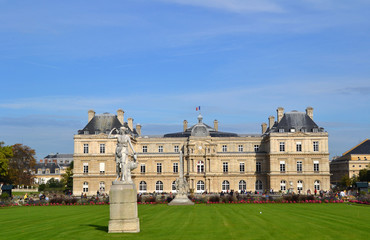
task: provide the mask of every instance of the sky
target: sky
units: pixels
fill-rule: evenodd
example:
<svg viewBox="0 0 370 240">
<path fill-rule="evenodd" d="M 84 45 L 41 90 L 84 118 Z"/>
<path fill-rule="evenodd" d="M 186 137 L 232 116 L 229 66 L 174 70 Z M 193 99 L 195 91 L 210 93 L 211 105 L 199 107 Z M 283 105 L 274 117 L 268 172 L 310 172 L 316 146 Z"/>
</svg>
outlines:
<svg viewBox="0 0 370 240">
<path fill-rule="evenodd" d="M 107 112 L 114 113 L 120 108 L 125 111 L 125 119 L 132 116 L 134 124 L 141 123 L 143 135 L 163 134 L 182 130 L 182 122 L 186 119 L 190 125 L 196 123 L 198 113 L 194 109 L 199 105 L 205 122 L 212 126 L 214 118 L 219 121 L 219 130 L 240 133 L 261 133 L 261 122 L 267 122 L 270 115 L 276 116 L 276 108 L 283 107 L 286 112 L 294 110 L 303 111 L 309 106 L 314 107 L 314 121 L 329 133 L 329 149 L 331 157 L 342 154 L 370 136 L 370 0 L 303 0 L 299 1 L 277 0 L 176 0 L 44 1 L 0 0 L 0 140 L 7 145 L 22 143 L 36 150 L 37 160 L 51 153 L 73 153 L 73 135 L 87 124 L 88 110 L 92 109 L 98 114 Z"/>
</svg>

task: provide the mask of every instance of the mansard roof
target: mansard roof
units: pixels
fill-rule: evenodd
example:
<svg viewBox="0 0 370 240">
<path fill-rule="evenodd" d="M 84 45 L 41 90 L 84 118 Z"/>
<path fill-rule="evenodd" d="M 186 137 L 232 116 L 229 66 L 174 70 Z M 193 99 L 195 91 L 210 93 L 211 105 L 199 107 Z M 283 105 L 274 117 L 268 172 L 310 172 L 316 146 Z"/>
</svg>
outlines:
<svg viewBox="0 0 370 240">
<path fill-rule="evenodd" d="M 170 133 L 164 135 L 164 137 L 188 137 L 192 136 L 199 137 L 205 137 L 209 136 L 214 137 L 237 137 L 238 135 L 234 133 L 222 132 L 218 131 L 206 124 L 202 122 L 202 118 L 201 114 L 199 114 L 198 119 L 198 123 L 194 125 L 182 132 Z"/>
<path fill-rule="evenodd" d="M 357 154 L 370 154 L 370 140 L 368 139 L 365 140 L 353 148 L 343 154 L 344 157 L 344 155 Z"/>
<path fill-rule="evenodd" d="M 280 132 L 282 128 L 284 132 L 290 132 L 292 128 L 296 130 L 294 131 L 311 132 L 315 132 L 315 128 L 318 132 L 323 132 L 324 130 L 323 128 L 319 128 L 319 126 L 305 113 L 304 112 L 292 111 L 293 112 L 289 112 L 285 113 L 281 120 L 279 122 L 275 122 L 272 128 L 267 130 L 267 134 L 269 132 Z"/>
<path fill-rule="evenodd" d="M 127 128 L 129 132 L 134 133 L 132 134 L 137 135 L 136 129 L 130 129 L 127 122 L 124 122 L 124 124 L 121 124 L 116 115 L 107 113 L 103 113 L 105 114 L 99 114 L 95 115 L 83 129 L 78 131 L 78 134 L 90 134 L 105 133 L 109 133 L 112 129 L 117 128 L 115 129 L 119 130 L 119 128 L 123 126 Z"/>
<path fill-rule="evenodd" d="M 47 159 L 51 159 L 66 158 L 71 158 L 71 159 L 73 158 L 73 154 L 63 154 L 57 153 L 55 154 L 50 154 L 45 157 Z"/>
</svg>

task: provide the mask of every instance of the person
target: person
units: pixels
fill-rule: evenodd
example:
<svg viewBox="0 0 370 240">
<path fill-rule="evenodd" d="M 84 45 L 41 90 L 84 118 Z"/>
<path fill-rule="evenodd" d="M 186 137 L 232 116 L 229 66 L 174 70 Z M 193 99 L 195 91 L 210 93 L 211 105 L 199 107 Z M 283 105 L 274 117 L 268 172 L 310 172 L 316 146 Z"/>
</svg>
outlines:
<svg viewBox="0 0 370 240">
<path fill-rule="evenodd" d="M 130 183 L 132 183 L 131 174 L 131 170 L 132 170 L 138 167 L 137 160 L 137 156 L 132 145 L 130 136 L 126 127 L 121 127 L 119 131 L 115 128 L 112 129 L 108 136 L 108 138 L 116 138 L 117 140 L 116 155 L 116 168 L 117 176 L 116 181 L 118 180 Z M 133 162 L 129 160 L 129 151 L 128 146 L 130 146 L 131 150 L 133 153 Z M 120 133 L 118 134 L 112 135 L 113 131 L 117 131 Z"/>
<path fill-rule="evenodd" d="M 314 193 L 315 197 L 317 194 L 317 189 L 315 188 Z"/>
<path fill-rule="evenodd" d="M 99 190 L 97 190 L 97 197 L 101 196 L 100 195 Z"/>
</svg>

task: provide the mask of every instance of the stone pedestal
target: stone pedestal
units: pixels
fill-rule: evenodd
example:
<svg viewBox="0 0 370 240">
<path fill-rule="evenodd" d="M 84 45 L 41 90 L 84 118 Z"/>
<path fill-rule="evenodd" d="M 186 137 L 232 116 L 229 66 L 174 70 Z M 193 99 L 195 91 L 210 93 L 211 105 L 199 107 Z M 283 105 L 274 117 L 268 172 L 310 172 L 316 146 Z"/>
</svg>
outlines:
<svg viewBox="0 0 370 240">
<path fill-rule="evenodd" d="M 119 181 L 113 181 L 110 192 L 110 218 L 108 230 L 109 233 L 133 233 L 140 232 L 140 225 L 138 216 L 137 205 L 137 194 L 135 185 L 132 183 L 126 183 Z"/>
<path fill-rule="evenodd" d="M 169 206 L 174 205 L 194 205 L 194 203 L 188 198 L 186 194 L 179 194 L 177 195 L 176 195 L 174 199 L 169 203 L 168 204 Z"/>
</svg>

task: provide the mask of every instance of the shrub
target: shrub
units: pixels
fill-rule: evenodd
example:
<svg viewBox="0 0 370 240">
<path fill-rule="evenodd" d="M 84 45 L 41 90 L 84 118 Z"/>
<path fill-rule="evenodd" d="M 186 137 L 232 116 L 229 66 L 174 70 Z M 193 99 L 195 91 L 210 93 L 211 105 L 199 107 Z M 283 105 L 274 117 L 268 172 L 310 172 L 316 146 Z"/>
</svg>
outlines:
<svg viewBox="0 0 370 240">
<path fill-rule="evenodd" d="M 213 195 L 211 196 L 210 196 L 208 201 L 210 202 L 214 202 L 219 203 L 220 201 L 220 197 L 217 195 Z"/>
<path fill-rule="evenodd" d="M 3 192 L 0 197 L 2 200 L 7 200 L 9 198 L 9 194 L 5 192 Z"/>
</svg>

